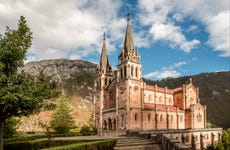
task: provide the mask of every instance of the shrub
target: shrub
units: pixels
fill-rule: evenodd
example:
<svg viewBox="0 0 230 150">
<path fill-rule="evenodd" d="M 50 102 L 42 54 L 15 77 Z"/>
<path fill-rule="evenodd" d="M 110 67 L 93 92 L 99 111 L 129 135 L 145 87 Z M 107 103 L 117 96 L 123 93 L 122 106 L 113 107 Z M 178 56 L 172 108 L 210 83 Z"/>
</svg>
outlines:
<svg viewBox="0 0 230 150">
<path fill-rule="evenodd" d="M 18 118 L 11 118 L 7 120 L 3 128 L 4 136 L 4 138 L 11 138 L 15 136 L 16 135 L 17 135 L 16 127 L 17 129 L 17 127 L 20 123 L 20 119 Z"/>
<path fill-rule="evenodd" d="M 87 135 L 90 135 L 91 134 L 90 127 L 86 126 L 83 126 L 82 128 L 81 126 L 80 133 L 85 136 Z"/>
<path fill-rule="evenodd" d="M 94 125 L 92 128 L 92 134 L 97 135 L 98 131 L 96 127 Z"/>
</svg>

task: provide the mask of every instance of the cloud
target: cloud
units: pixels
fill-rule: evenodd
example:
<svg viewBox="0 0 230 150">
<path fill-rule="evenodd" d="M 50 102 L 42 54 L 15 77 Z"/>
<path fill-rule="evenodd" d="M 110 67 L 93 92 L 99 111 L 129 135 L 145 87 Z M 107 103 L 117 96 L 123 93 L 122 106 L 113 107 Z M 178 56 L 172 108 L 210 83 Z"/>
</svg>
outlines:
<svg viewBox="0 0 230 150">
<path fill-rule="evenodd" d="M 30 27 L 33 33 L 33 43 L 31 48 L 28 52 L 28 60 L 33 60 L 59 58 L 71 58 L 69 59 L 81 58 L 93 53 L 99 53 L 101 50 L 103 32 L 106 31 L 110 34 L 107 38 L 107 47 L 109 52 L 114 51 L 116 41 L 121 39 L 122 32 L 125 27 L 124 19 L 117 16 L 122 3 L 119 1 L 110 0 L 106 1 L 101 0 L 95 1 L 82 0 L 80 1 L 70 0 L 66 1 L 48 0 L 50 1 L 42 0 L 37 1 L 35 0 L 26 0 L 20 1 L 8 0 L 0 2 L 0 30 L 3 31 L 3 27 L 7 25 L 11 27 L 16 27 L 17 21 L 21 15 L 25 16 Z"/>
<path fill-rule="evenodd" d="M 158 41 L 159 40 L 164 40 L 168 41 L 171 47 L 173 48 L 178 47 L 184 51 L 187 52 L 189 52 L 199 44 L 200 44 L 200 41 L 195 39 L 188 41 L 185 37 L 181 32 L 181 31 L 180 27 L 172 25 L 173 24 L 153 24 L 149 32 L 152 34 L 154 40 Z"/>
<path fill-rule="evenodd" d="M 199 26 L 197 25 L 190 25 L 186 30 L 186 32 L 196 33 L 199 32 Z"/>
<path fill-rule="evenodd" d="M 176 24 L 176 22 L 182 22 L 186 19 L 193 19 L 204 25 L 206 31 L 209 35 L 209 38 L 207 42 L 208 45 L 215 50 L 220 52 L 220 56 L 226 57 L 230 56 L 229 35 L 230 30 L 229 21 L 230 12 L 229 7 L 229 1 L 227 0 L 217 1 L 219 0 L 195 0 L 191 1 L 181 0 L 173 1 L 175 0 L 158 0 L 154 1 L 144 0 L 140 0 L 138 3 L 140 11 L 139 19 L 142 25 L 146 25 L 150 27 L 149 30 L 152 35 L 154 40 L 164 40 L 169 41 L 170 46 L 174 47 L 178 47 L 186 52 L 190 51 L 197 46 L 201 42 L 196 39 L 188 40 L 183 33 L 180 25 Z M 196 28 L 196 26 L 192 26 L 186 31 L 194 31 Z M 171 34 L 166 34 L 168 30 Z"/>
<path fill-rule="evenodd" d="M 177 70 L 184 65 L 185 65 L 191 62 L 196 60 L 196 58 L 191 59 L 193 60 L 187 61 L 183 61 L 177 62 L 169 66 L 165 67 L 165 66 L 163 67 L 158 71 L 151 72 L 144 75 L 143 77 L 148 79 L 157 80 L 164 79 L 169 77 L 171 78 L 175 78 L 181 76 L 181 73 Z"/>
<path fill-rule="evenodd" d="M 149 73 L 145 75 L 144 74 L 144 78 L 146 78 L 156 80 L 164 79 L 169 77 L 174 78 L 181 76 L 181 73 L 178 72 L 174 70 L 162 70 L 160 71 L 156 71 Z"/>
</svg>

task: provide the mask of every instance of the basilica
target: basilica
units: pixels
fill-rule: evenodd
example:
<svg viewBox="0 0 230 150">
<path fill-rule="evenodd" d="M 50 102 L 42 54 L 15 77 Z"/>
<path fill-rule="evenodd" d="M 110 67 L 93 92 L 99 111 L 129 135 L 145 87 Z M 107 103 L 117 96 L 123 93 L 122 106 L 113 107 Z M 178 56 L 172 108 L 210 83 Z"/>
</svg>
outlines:
<svg viewBox="0 0 230 150">
<path fill-rule="evenodd" d="M 186 84 L 184 84 L 174 89 L 170 89 L 166 87 L 160 87 L 156 85 L 149 85 L 142 80 L 142 65 L 140 61 L 140 55 L 137 49 L 135 49 L 132 35 L 130 18 L 128 18 L 127 23 L 123 46 L 118 57 L 119 62 L 116 70 L 113 69 L 109 61 L 107 52 L 105 35 L 104 36 L 100 60 L 100 64 L 98 66 L 98 71 L 94 83 L 94 123 L 100 133 L 104 131 L 116 131 L 120 130 L 127 131 L 156 131 L 160 130 L 203 129 L 206 127 L 206 106 L 202 106 L 200 103 L 199 94 L 199 89 L 193 84 L 192 79 Z"/>
</svg>

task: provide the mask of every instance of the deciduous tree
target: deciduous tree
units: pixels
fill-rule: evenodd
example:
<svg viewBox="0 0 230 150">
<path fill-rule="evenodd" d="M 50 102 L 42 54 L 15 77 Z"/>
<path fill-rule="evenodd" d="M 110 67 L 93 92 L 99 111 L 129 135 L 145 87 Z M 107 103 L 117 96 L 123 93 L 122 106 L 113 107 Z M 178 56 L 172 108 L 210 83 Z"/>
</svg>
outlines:
<svg viewBox="0 0 230 150">
<path fill-rule="evenodd" d="M 32 114 L 30 113 L 38 112 L 42 107 L 44 103 L 44 99 L 47 99 L 57 94 L 56 88 L 55 88 L 54 84 L 49 84 L 45 82 L 42 78 L 34 79 L 27 75 L 23 73 L 18 74 L 18 69 L 23 66 L 24 61 L 26 57 L 26 53 L 28 49 L 31 45 L 32 37 L 32 33 L 27 25 L 24 17 L 22 16 L 19 20 L 17 29 L 11 29 L 7 26 L 4 34 L 0 36 L 0 150 L 3 150 L 3 126 L 6 120 L 12 117 L 22 116 Z"/>
</svg>

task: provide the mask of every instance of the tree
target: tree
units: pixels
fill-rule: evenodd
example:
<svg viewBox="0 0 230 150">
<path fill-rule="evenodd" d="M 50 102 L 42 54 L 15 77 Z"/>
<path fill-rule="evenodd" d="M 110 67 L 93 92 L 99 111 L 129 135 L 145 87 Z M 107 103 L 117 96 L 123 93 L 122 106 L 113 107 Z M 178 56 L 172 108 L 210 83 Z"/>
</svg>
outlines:
<svg viewBox="0 0 230 150">
<path fill-rule="evenodd" d="M 71 128 L 75 126 L 75 122 L 72 113 L 71 115 L 72 110 L 67 101 L 67 99 L 65 95 L 63 93 L 58 100 L 58 102 L 56 108 L 53 113 L 52 116 L 50 124 L 53 129 L 54 129 L 56 133 L 67 133 L 69 132 Z"/>
<path fill-rule="evenodd" d="M 36 80 L 29 76 L 24 73 L 17 73 L 18 69 L 23 66 L 24 61 L 26 57 L 25 56 L 28 49 L 31 45 L 32 37 L 32 33 L 27 25 L 24 17 L 22 16 L 19 20 L 17 29 L 11 29 L 7 26 L 4 35 L 0 35 L 0 150 L 3 150 L 3 127 L 5 122 L 9 119 L 13 117 L 22 116 L 26 116 L 35 112 L 39 112 L 40 108 L 42 108 L 44 104 L 44 100 L 54 96 L 58 93 L 54 84 L 50 84 L 46 82 L 41 78 L 36 79 Z"/>
<path fill-rule="evenodd" d="M 16 130 L 20 124 L 20 118 L 16 118 L 14 117 L 9 119 L 5 122 L 5 124 L 3 130 L 4 134 L 4 138 L 11 138 L 15 136 L 16 134 L 17 136 L 17 130 Z"/>
</svg>

